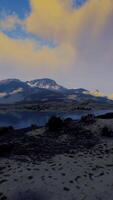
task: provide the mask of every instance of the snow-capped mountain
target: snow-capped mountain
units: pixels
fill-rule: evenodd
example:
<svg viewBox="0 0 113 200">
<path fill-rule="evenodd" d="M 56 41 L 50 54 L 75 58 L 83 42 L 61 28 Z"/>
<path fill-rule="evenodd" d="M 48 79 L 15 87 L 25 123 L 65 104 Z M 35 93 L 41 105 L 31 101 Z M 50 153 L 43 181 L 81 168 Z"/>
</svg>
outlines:
<svg viewBox="0 0 113 200">
<path fill-rule="evenodd" d="M 65 88 L 56 83 L 57 82 L 51 79 L 45 78 L 43 79 L 36 79 L 31 81 L 27 81 L 27 83 L 30 87 L 35 88 L 40 88 L 44 89 L 53 90 L 54 92 L 54 90 L 58 91 L 56 90 L 61 91 L 65 89 Z"/>
<path fill-rule="evenodd" d="M 4 80 L 1 80 L 0 83 L 0 103 L 4 104 L 9 103 L 13 103 L 23 101 L 33 101 L 45 99 L 50 100 L 48 99 L 58 98 L 59 96 L 62 97 L 61 91 L 62 92 L 66 89 L 59 85 L 53 80 L 49 79 L 38 79 L 31 81 L 24 82 L 20 80 L 16 79 L 8 79 Z"/>
<path fill-rule="evenodd" d="M 58 84 L 53 80 L 46 78 L 42 79 L 38 79 L 30 81 L 26 81 L 26 82 L 16 79 L 8 79 L 0 81 L 0 104 L 7 104 L 19 102 L 24 101 L 39 101 L 60 100 L 73 101 L 80 102 L 93 101 L 101 103 L 105 102 L 109 102 L 111 98 L 109 97 L 110 98 L 107 97 L 99 91 L 97 90 L 93 92 L 91 91 L 86 90 L 82 88 L 76 89 L 68 89 Z"/>
</svg>

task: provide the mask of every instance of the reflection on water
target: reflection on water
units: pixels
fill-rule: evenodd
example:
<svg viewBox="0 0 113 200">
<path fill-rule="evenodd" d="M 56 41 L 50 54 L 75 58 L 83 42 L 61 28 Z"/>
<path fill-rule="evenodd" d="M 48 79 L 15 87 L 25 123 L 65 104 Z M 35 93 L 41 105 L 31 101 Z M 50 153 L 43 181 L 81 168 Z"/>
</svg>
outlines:
<svg viewBox="0 0 113 200">
<path fill-rule="evenodd" d="M 54 115 L 57 115 L 64 118 L 71 117 L 73 119 L 79 119 L 82 117 L 80 116 L 87 115 L 89 113 L 91 113 L 91 111 L 85 111 L 67 112 L 58 113 L 52 112 L 40 112 L 32 111 L 34 112 L 29 111 L 25 111 L 21 112 L 17 111 L 16 112 L 12 111 L 14 112 L 8 112 L 0 113 L 0 126 L 12 126 L 16 128 L 23 128 L 31 126 L 31 124 L 36 124 L 40 126 L 41 126 L 45 125 L 50 117 Z M 101 114 L 105 114 L 109 112 L 113 112 L 113 110 L 98 110 L 93 112 L 96 116 Z"/>
<path fill-rule="evenodd" d="M 32 112 L 26 111 L 22 112 L 16 111 L 18 112 L 12 112 L 0 113 L 0 126 L 10 126 L 10 125 L 16 128 L 23 128 L 31 126 L 31 124 L 36 124 L 41 126 L 46 124 L 45 123 L 49 120 L 47 119 L 51 118 L 49 117 L 55 114 L 54 113 L 50 113 L 46 112 L 47 113 L 41 112 Z"/>
</svg>

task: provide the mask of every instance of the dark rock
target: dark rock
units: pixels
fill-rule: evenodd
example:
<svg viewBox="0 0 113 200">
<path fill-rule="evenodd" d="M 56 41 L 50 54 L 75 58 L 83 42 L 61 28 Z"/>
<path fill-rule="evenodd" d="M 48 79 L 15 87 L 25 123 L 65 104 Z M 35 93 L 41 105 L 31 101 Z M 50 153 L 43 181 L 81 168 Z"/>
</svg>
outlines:
<svg viewBox="0 0 113 200">
<path fill-rule="evenodd" d="M 10 133 L 15 129 L 11 126 L 7 127 L 0 127 L 0 135 L 4 135 L 8 133 Z"/>
<path fill-rule="evenodd" d="M 46 126 L 47 126 L 48 130 L 51 131 L 55 131 L 63 127 L 64 123 L 63 124 L 63 120 L 59 117 L 54 116 L 50 118 Z"/>
<path fill-rule="evenodd" d="M 105 126 L 102 130 L 102 136 L 109 137 L 113 137 L 113 132 L 110 128 L 106 127 Z"/>
<path fill-rule="evenodd" d="M 8 154 L 9 155 L 12 151 L 14 147 L 14 144 L 10 143 L 9 144 L 5 143 L 4 144 L 0 144 L 0 155 L 2 156 L 3 155 L 7 155 Z"/>
<path fill-rule="evenodd" d="M 84 116 L 81 118 L 81 122 L 87 124 L 88 125 L 92 124 L 96 122 L 96 119 L 94 115 L 92 114 L 87 114 L 89 115 Z"/>
</svg>

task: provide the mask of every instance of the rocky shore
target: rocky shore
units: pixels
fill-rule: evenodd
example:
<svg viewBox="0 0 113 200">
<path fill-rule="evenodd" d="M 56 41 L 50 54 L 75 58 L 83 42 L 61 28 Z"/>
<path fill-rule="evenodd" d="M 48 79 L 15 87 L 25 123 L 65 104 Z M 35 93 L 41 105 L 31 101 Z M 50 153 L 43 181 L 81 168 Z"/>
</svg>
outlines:
<svg viewBox="0 0 113 200">
<path fill-rule="evenodd" d="M 81 200 L 83 199 L 90 200 L 100 199 L 105 200 L 109 195 L 109 200 L 112 200 L 113 193 L 111 189 L 113 185 L 112 179 L 113 173 L 112 169 L 113 165 L 113 119 L 94 118 L 96 117 L 89 115 L 78 121 L 76 121 L 69 119 L 61 120 L 60 118 L 56 117 L 51 118 L 45 127 L 38 127 L 34 125 L 26 129 L 16 130 L 11 127 L 0 129 L 0 199 L 15 199 L 20 200 L 27 199 L 34 200 L 39 199 L 45 200 L 49 199 L 56 200 L 58 199 L 63 200 L 65 199 L 70 200 L 74 199 Z"/>
</svg>

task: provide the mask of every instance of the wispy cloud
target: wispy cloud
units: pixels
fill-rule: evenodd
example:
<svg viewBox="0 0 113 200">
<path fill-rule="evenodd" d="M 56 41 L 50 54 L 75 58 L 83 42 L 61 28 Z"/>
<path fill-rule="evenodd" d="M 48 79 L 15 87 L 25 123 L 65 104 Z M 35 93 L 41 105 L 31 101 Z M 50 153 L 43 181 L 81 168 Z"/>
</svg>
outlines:
<svg viewBox="0 0 113 200">
<path fill-rule="evenodd" d="M 0 30 L 3 31 L 9 31 L 13 29 L 17 24 L 22 25 L 22 23 L 20 19 L 15 15 L 13 15 L 7 16 L 7 15 L 1 20 L 0 21 Z"/>
</svg>

